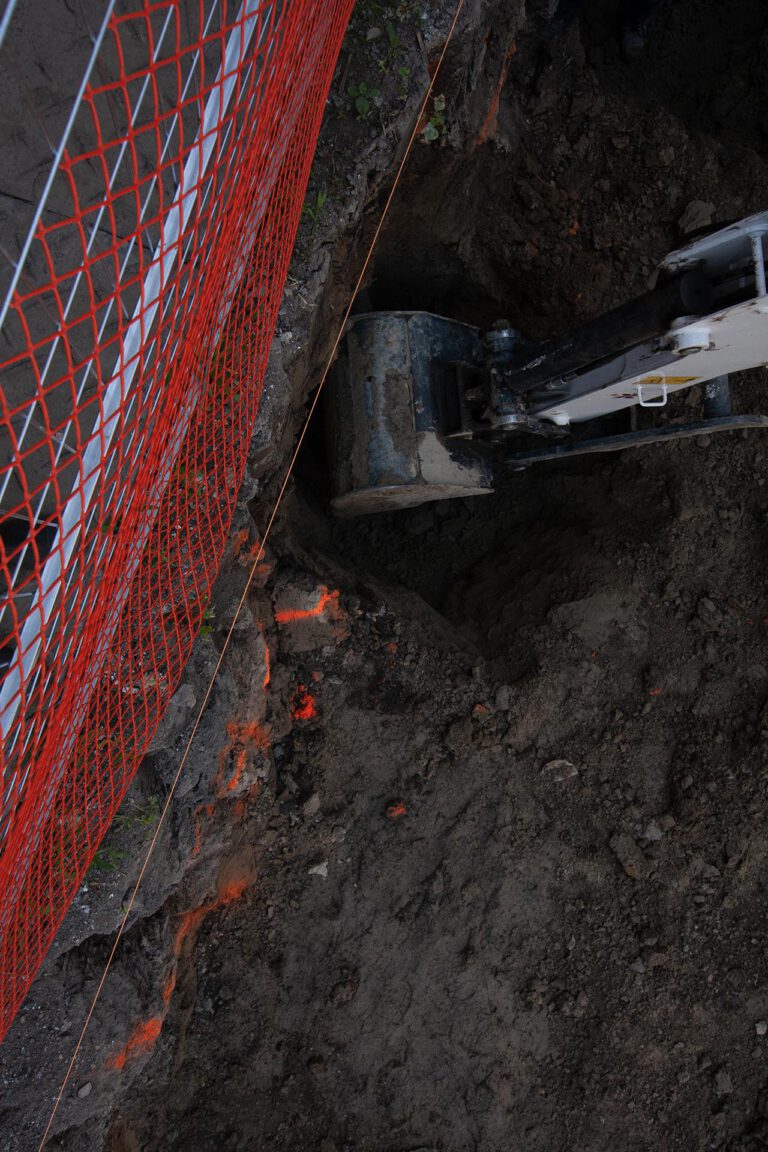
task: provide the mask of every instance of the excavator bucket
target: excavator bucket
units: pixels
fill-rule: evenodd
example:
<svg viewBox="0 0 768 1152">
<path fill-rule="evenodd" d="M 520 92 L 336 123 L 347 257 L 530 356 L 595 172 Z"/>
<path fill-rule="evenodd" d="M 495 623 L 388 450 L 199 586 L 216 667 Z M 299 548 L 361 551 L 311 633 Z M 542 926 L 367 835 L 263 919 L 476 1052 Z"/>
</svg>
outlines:
<svg viewBox="0 0 768 1152">
<path fill-rule="evenodd" d="M 492 491 L 491 466 L 487 446 L 444 437 L 446 399 L 457 390 L 450 386 L 458 371 L 472 371 L 480 359 L 479 331 L 471 326 L 423 312 L 384 312 L 355 315 L 349 322 L 326 397 L 326 418 L 334 495 L 332 502 L 335 513 L 347 516 L 412 507 L 430 501 L 487 494 Z"/>
</svg>

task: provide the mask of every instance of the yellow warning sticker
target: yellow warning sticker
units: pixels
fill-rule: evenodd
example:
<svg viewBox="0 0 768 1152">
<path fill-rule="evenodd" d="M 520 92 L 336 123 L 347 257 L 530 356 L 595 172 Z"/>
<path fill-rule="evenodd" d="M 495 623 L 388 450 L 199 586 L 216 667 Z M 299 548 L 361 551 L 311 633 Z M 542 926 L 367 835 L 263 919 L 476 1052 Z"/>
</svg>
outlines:
<svg viewBox="0 0 768 1152">
<path fill-rule="evenodd" d="M 650 385 L 679 385 L 693 382 L 702 378 L 697 376 L 652 375 L 643 378 L 636 383 L 643 386 Z"/>
</svg>

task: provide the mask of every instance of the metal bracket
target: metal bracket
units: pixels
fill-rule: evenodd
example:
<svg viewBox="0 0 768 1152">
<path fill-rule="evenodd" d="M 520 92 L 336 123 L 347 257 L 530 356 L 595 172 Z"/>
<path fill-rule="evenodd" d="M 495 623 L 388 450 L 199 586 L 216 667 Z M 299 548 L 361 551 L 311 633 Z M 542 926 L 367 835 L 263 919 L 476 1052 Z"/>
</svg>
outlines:
<svg viewBox="0 0 768 1152">
<path fill-rule="evenodd" d="M 668 399 L 668 390 L 666 382 L 646 384 L 637 384 L 636 388 L 638 401 L 639 406 L 645 408 L 662 408 L 666 406 Z M 660 389 L 661 393 L 659 399 L 643 399 L 643 391 L 649 389 Z"/>
</svg>

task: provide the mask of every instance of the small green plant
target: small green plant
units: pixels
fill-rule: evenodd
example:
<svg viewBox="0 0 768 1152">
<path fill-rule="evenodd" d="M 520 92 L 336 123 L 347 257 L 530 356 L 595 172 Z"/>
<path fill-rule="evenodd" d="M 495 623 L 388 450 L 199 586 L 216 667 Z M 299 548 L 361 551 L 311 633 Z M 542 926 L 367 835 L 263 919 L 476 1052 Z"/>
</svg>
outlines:
<svg viewBox="0 0 768 1152">
<path fill-rule="evenodd" d="M 422 130 L 422 136 L 425 141 L 429 143 L 434 142 L 445 136 L 447 129 L 445 115 L 446 101 L 444 95 L 439 95 L 434 97 L 432 114 Z"/>
<path fill-rule="evenodd" d="M 127 857 L 125 852 L 111 845 L 103 845 L 99 849 L 94 857 L 89 871 L 105 874 L 115 873 L 119 868 L 121 863 Z"/>
<path fill-rule="evenodd" d="M 204 609 L 199 635 L 204 636 L 210 636 L 215 630 L 215 609 L 210 605 Z"/>
<path fill-rule="evenodd" d="M 359 84 L 350 86 L 349 91 L 349 95 L 352 100 L 359 119 L 367 119 L 374 106 L 381 101 L 381 94 L 379 88 L 371 87 L 362 82 Z"/>
<path fill-rule="evenodd" d="M 134 819 L 141 827 L 146 828 L 154 827 L 157 821 L 159 810 L 159 800 L 157 796 L 153 795 L 148 797 L 134 810 L 133 815 Z"/>
<path fill-rule="evenodd" d="M 113 822 L 113 826 L 120 831 L 129 831 L 133 829 L 140 829 L 147 830 L 155 826 L 159 812 L 159 801 L 157 796 L 152 795 L 136 805 L 118 813 Z"/>
<path fill-rule="evenodd" d="M 313 199 L 309 200 L 305 203 L 303 211 L 313 224 L 317 224 L 322 214 L 328 199 L 328 193 L 324 190 L 320 190 Z"/>
</svg>

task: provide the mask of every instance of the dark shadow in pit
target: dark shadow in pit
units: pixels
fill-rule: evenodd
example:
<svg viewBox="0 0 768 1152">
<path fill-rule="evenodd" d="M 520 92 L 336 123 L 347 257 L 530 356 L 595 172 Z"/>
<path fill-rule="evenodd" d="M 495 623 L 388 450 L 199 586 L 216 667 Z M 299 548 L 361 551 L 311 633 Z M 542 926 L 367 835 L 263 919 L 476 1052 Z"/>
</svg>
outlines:
<svg viewBox="0 0 768 1152">
<path fill-rule="evenodd" d="M 744 144 L 759 153 L 768 154 L 766 109 L 768 105 L 768 70 L 765 65 L 768 48 L 768 9 L 762 0 L 731 0 L 726 4 L 703 0 L 589 0 L 579 6 L 579 34 L 589 66 L 595 71 L 601 87 L 610 88 L 643 109 L 664 108 L 697 132 L 727 137 L 730 144 Z M 638 50 L 628 54 L 624 43 L 627 33 L 639 26 Z M 573 8 L 575 0 L 565 0 Z"/>
<path fill-rule="evenodd" d="M 684 240 L 677 221 L 690 200 L 711 201 L 713 223 L 766 207 L 760 156 L 767 147 L 765 112 L 757 113 L 768 72 L 757 67 L 766 50 L 768 12 L 760 0 L 737 0 L 732 6 L 701 0 L 657 4 L 649 21 L 647 43 L 635 61 L 622 56 L 621 33 L 630 6 L 609 0 L 570 4 L 571 18 L 556 37 L 548 33 L 550 5 L 532 5 L 527 25 L 510 54 L 492 137 L 480 140 L 472 123 L 460 124 L 462 139 L 415 147 L 377 247 L 373 270 L 356 310 L 425 309 L 485 328 L 504 317 L 534 340 L 555 336 L 643 291 L 656 262 Z M 327 519 L 329 545 L 343 566 L 362 577 L 366 573 L 412 590 L 514 678 L 535 669 L 537 632 L 554 607 L 604 587 L 630 583 L 634 553 L 650 535 L 664 551 L 676 500 L 670 478 L 678 450 L 656 449 L 535 467 L 514 475 L 497 469 L 495 494 L 343 522 L 330 516 L 324 429 L 319 420 L 307 440 L 297 471 L 299 488 Z M 739 176 L 727 176 L 739 147 Z M 671 167 L 663 149 L 675 148 Z"/>
</svg>

